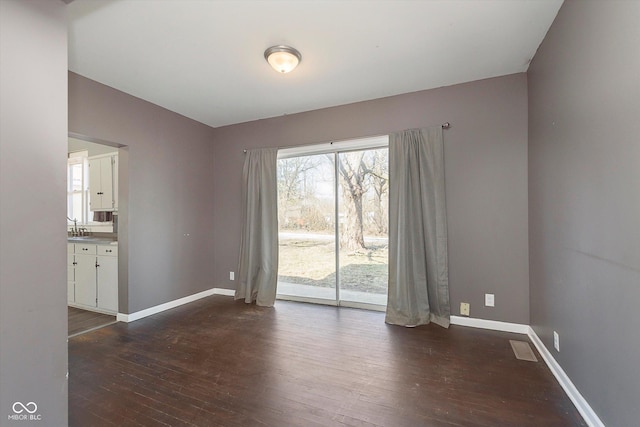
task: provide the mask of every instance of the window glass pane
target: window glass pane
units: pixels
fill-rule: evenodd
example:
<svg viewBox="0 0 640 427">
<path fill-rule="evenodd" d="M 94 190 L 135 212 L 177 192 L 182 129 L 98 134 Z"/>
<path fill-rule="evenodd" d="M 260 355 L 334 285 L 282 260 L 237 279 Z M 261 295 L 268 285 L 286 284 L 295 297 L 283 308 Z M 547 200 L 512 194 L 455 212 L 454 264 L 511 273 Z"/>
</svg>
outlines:
<svg viewBox="0 0 640 427">
<path fill-rule="evenodd" d="M 333 153 L 284 159 L 278 160 L 278 204 L 279 226 L 279 251 L 278 294 L 300 296 L 309 298 L 335 300 L 336 296 L 335 285 L 335 229 L 334 174 Z"/>
<path fill-rule="evenodd" d="M 70 166 L 70 182 L 72 191 L 82 191 L 83 187 L 83 164 L 82 163 L 78 164 L 74 164 Z"/>
<path fill-rule="evenodd" d="M 342 153 L 338 155 L 339 184 L 338 189 L 340 238 L 339 277 L 342 300 L 386 306 L 387 298 L 388 266 L 388 148 Z"/>
<path fill-rule="evenodd" d="M 72 202 L 71 203 L 71 210 L 69 218 L 76 219 L 80 222 L 82 221 L 82 193 L 74 193 L 71 197 Z"/>
<path fill-rule="evenodd" d="M 67 173 L 67 189 L 68 193 L 67 198 L 67 217 L 78 220 L 78 224 L 86 224 L 87 220 L 87 206 L 88 188 L 87 165 L 87 151 L 69 153 Z"/>
</svg>

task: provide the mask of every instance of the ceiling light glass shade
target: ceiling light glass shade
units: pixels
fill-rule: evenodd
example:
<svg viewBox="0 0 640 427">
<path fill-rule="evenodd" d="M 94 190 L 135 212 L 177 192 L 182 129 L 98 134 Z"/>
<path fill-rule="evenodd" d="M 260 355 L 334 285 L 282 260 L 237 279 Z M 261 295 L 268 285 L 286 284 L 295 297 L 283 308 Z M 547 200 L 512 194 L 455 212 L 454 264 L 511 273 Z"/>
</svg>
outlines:
<svg viewBox="0 0 640 427">
<path fill-rule="evenodd" d="M 301 54 L 295 48 L 279 45 L 281 46 L 273 46 L 267 49 L 264 54 L 265 58 L 272 67 L 277 71 L 281 73 L 287 73 L 295 69 L 301 60 Z"/>
</svg>

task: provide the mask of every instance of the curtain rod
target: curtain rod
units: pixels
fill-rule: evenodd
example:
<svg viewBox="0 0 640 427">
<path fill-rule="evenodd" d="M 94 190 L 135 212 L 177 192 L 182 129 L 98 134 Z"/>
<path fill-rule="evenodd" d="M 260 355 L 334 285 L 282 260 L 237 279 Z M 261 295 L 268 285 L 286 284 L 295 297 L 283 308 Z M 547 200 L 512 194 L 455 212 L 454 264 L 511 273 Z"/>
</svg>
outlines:
<svg viewBox="0 0 640 427">
<path fill-rule="evenodd" d="M 278 149 L 289 148 L 308 146 L 321 144 L 323 143 L 310 143 L 308 144 L 304 144 L 296 146 L 277 147 Z M 446 122 L 441 125 L 441 126 L 443 130 L 446 130 L 451 128 L 451 126 L 450 122 Z M 372 138 L 380 136 L 389 135 L 387 134 L 384 134 L 380 135 L 376 135 L 361 137 L 352 138 L 350 139 L 355 139 Z M 243 149 L 243 153 L 247 153 L 247 149 Z M 328 143 L 333 144 L 333 140 Z"/>
</svg>

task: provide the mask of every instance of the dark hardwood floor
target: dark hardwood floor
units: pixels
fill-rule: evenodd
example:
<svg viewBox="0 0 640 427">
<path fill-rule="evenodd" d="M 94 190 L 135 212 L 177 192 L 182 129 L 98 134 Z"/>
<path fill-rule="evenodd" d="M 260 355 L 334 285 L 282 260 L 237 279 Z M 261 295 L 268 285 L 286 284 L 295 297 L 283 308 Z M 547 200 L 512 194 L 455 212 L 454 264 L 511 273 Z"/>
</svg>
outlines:
<svg viewBox="0 0 640 427">
<path fill-rule="evenodd" d="M 114 315 L 110 315 L 84 310 L 73 307 L 68 307 L 68 336 L 70 337 L 108 325 L 116 322 L 116 318 Z"/>
<path fill-rule="evenodd" d="M 526 336 L 454 326 L 447 330 L 435 325 L 407 328 L 385 325 L 383 313 L 281 301 L 272 309 L 253 306 L 222 296 L 214 296 L 128 324 L 119 323 L 69 339 L 69 418 L 71 426 L 341 426 L 582 426 L 586 425 L 537 352 L 539 363 L 516 360 L 508 339 L 528 340 Z"/>
</svg>

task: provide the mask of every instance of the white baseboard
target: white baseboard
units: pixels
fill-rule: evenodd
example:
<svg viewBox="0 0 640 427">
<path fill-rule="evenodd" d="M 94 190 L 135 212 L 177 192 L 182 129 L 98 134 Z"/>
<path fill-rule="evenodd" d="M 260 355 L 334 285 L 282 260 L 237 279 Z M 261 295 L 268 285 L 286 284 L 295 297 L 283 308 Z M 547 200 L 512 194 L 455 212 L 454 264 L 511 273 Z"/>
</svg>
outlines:
<svg viewBox="0 0 640 427">
<path fill-rule="evenodd" d="M 459 316 L 452 316 L 450 318 L 450 324 L 477 328 L 524 334 L 528 334 L 530 328 L 528 325 L 513 323 L 498 321 L 475 318 Z"/>
<path fill-rule="evenodd" d="M 561 367 L 531 327 L 529 326 L 528 335 L 549 368 L 568 396 L 580 413 L 587 424 L 591 427 L 605 427 L 605 426 L 591 407 L 581 394 Z"/>
<path fill-rule="evenodd" d="M 216 294 L 217 295 L 222 295 L 231 296 L 235 295 L 235 291 L 221 288 L 211 288 L 211 289 L 195 294 L 155 306 L 136 312 L 129 314 L 118 313 L 116 317 L 118 321 L 126 322 L 130 322 L 177 307 L 197 300 L 206 297 Z"/>
<path fill-rule="evenodd" d="M 235 290 L 231 289 L 219 288 L 213 288 L 214 290 L 214 294 L 217 295 L 231 296 L 235 296 Z"/>
</svg>

